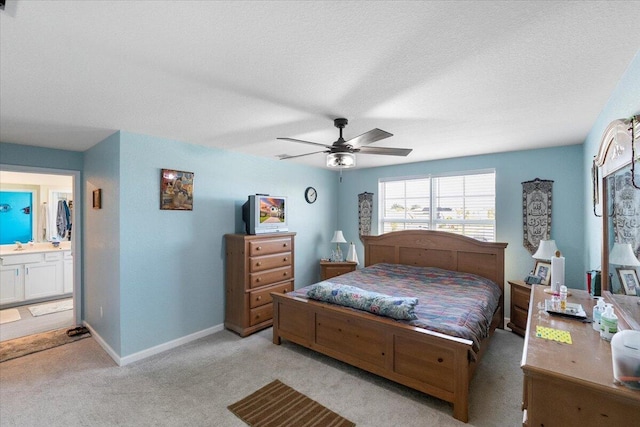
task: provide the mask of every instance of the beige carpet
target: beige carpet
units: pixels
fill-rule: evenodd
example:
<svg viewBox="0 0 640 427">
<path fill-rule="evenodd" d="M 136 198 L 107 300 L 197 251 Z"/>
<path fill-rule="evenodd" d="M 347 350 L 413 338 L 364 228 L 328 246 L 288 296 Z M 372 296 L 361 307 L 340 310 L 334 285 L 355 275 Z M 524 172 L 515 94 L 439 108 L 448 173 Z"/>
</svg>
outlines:
<svg viewBox="0 0 640 427">
<path fill-rule="evenodd" d="M 60 300 L 49 303 L 28 307 L 28 309 L 34 317 L 50 314 L 58 312 L 72 310 L 73 308 L 73 299 L 66 299 L 64 300 Z"/>
<path fill-rule="evenodd" d="M 353 427 L 355 424 L 278 380 L 275 380 L 243 399 L 229 406 L 229 410 L 252 427 L 284 427 L 295 426 L 299 427 L 312 426 L 335 427 Z"/>
<path fill-rule="evenodd" d="M 0 363 L 23 356 L 56 347 L 91 336 L 91 334 L 87 333 L 70 337 L 66 333 L 69 328 L 65 328 L 6 341 L 0 343 Z"/>
<path fill-rule="evenodd" d="M 21 319 L 21 317 L 17 309 L 6 309 L 0 311 L 0 324 L 3 324 L 17 321 Z"/>
</svg>

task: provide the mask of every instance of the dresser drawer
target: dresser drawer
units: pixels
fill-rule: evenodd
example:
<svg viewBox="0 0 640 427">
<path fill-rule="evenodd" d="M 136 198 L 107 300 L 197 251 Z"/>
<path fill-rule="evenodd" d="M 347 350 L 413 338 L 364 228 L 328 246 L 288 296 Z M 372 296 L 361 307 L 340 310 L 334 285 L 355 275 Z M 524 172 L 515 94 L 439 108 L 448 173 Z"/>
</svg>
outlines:
<svg viewBox="0 0 640 427">
<path fill-rule="evenodd" d="M 274 268 L 290 266 L 292 257 L 291 256 L 291 252 L 284 252 L 284 253 L 259 257 L 254 257 L 250 258 L 250 263 L 249 268 L 250 272 L 257 272 L 272 269 Z"/>
<path fill-rule="evenodd" d="M 256 256 L 273 254 L 283 252 L 290 252 L 292 247 L 292 237 L 282 237 L 280 238 L 276 238 L 264 240 L 254 241 L 249 241 L 249 256 L 252 257 Z"/>
<path fill-rule="evenodd" d="M 1 265 L 13 265 L 31 263 L 42 262 L 44 261 L 44 257 L 43 253 L 34 253 L 36 254 L 31 254 L 9 255 L 0 257 Z"/>
<path fill-rule="evenodd" d="M 513 291 L 511 296 L 513 304 L 514 305 L 528 312 L 529 307 L 530 297 L 530 289 L 523 289 L 518 287 L 512 286 L 511 290 Z M 526 319 L 526 314 L 525 317 Z"/>
<path fill-rule="evenodd" d="M 250 310 L 250 316 L 249 323 L 251 327 L 255 325 L 272 319 L 273 313 L 273 305 L 274 304 L 270 303 Z"/>
<path fill-rule="evenodd" d="M 293 288 L 293 282 L 288 282 L 283 284 L 271 287 L 257 291 L 250 292 L 250 308 L 258 307 L 268 303 L 272 302 L 271 292 L 284 293 L 290 292 Z"/>
<path fill-rule="evenodd" d="M 254 273 L 249 274 L 249 286 L 251 289 L 268 285 L 286 280 L 292 278 L 292 268 L 290 265 L 289 267 L 285 267 L 267 271 Z"/>
</svg>

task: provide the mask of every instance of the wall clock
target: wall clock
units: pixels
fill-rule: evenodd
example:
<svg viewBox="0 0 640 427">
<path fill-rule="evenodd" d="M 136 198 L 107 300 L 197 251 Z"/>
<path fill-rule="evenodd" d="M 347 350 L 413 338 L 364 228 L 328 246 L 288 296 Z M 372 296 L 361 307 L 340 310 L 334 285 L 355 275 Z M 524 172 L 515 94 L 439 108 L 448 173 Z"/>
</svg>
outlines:
<svg viewBox="0 0 640 427">
<path fill-rule="evenodd" d="M 317 191 L 312 187 L 307 187 L 304 194 L 305 198 L 306 201 L 311 204 L 315 202 L 317 199 Z"/>
</svg>

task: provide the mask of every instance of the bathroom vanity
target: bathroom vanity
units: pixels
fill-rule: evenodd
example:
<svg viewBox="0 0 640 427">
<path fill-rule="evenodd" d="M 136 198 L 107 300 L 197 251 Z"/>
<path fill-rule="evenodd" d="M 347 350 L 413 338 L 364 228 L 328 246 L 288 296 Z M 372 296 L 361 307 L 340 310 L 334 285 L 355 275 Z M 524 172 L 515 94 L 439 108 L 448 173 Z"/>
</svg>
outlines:
<svg viewBox="0 0 640 427">
<path fill-rule="evenodd" d="M 59 247 L 55 247 L 50 243 L 39 243 L 32 245 L 24 244 L 22 250 L 16 250 L 16 245 L 0 245 L 0 306 L 11 305 L 16 305 L 22 302 L 41 300 L 73 293 L 73 260 L 70 242 L 62 242 Z"/>
</svg>

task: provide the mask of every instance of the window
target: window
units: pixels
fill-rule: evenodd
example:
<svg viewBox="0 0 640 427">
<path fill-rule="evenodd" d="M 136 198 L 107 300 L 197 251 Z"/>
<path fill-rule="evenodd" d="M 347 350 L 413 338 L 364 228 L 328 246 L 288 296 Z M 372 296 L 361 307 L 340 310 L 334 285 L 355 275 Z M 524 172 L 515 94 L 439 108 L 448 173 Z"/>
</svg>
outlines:
<svg viewBox="0 0 640 427">
<path fill-rule="evenodd" d="M 458 175 L 436 176 L 428 176 L 400 179 L 387 179 L 379 181 L 380 205 L 380 229 L 383 233 L 409 229 L 431 229 L 452 232 L 484 241 L 495 241 L 495 171 L 488 172 L 484 171 Z"/>
</svg>

